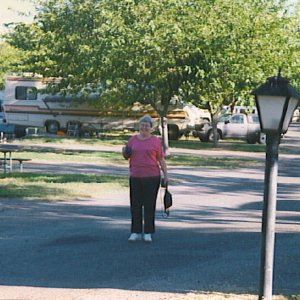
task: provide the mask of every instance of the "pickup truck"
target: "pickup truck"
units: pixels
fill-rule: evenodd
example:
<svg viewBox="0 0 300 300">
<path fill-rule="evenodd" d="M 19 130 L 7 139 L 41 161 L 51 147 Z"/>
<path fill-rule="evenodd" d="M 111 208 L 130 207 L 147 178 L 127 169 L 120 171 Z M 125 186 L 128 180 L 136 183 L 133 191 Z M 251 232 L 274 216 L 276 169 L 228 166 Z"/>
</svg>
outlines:
<svg viewBox="0 0 300 300">
<path fill-rule="evenodd" d="M 262 143 L 264 142 L 264 137 L 261 133 L 259 119 L 258 115 L 252 114 L 233 114 L 233 115 L 221 118 L 217 125 L 217 140 L 222 139 L 241 139 L 247 141 L 249 144 Z M 203 142 L 213 141 L 213 129 L 210 124 L 206 124 L 200 131 L 194 132 L 194 136 L 198 138 Z"/>
</svg>

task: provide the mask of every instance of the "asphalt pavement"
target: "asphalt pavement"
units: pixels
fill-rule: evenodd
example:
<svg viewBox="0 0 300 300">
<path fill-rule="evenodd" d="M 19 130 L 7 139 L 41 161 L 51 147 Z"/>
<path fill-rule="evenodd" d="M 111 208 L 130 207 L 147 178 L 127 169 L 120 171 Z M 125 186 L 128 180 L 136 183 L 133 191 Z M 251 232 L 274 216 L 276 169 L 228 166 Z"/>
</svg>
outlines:
<svg viewBox="0 0 300 300">
<path fill-rule="evenodd" d="M 51 288 L 86 289 L 105 289 L 167 293 L 185 293 L 193 291 L 251 294 L 258 294 L 260 255 L 261 223 L 264 182 L 264 164 L 256 168 L 247 166 L 236 170 L 197 168 L 170 168 L 170 177 L 177 180 L 170 187 L 173 197 L 174 205 L 168 218 L 162 216 L 162 204 L 159 196 L 157 204 L 156 229 L 152 244 L 139 243 L 129 244 L 127 240 L 130 226 L 129 198 L 127 192 L 108 196 L 99 195 L 96 199 L 67 202 L 26 201 L 21 199 L 0 199 L 0 286 L 23 286 Z M 300 156 L 300 125 L 295 123 L 281 142 L 290 148 L 290 152 L 280 155 L 278 187 L 275 266 L 274 271 L 274 294 L 300 294 L 300 182 L 299 178 Z M 97 166 L 81 164 L 47 165 L 25 164 L 26 170 L 44 170 L 93 172 L 97 173 L 118 172 L 127 175 L 127 167 Z M 244 154 L 201 152 L 194 149 L 193 154 L 223 156 Z M 256 159 L 263 160 L 265 154 L 258 154 Z M 184 153 L 188 150 L 172 150 Z"/>
</svg>

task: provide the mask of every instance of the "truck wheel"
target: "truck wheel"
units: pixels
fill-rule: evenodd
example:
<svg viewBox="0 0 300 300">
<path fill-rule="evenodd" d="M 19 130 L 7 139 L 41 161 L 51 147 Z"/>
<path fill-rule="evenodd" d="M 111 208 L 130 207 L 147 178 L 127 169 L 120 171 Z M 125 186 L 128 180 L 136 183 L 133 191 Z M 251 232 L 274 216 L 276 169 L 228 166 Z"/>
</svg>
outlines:
<svg viewBox="0 0 300 300">
<path fill-rule="evenodd" d="M 247 143 L 250 144 L 255 144 L 257 141 L 257 137 L 253 135 L 254 136 L 249 136 L 247 139 Z"/>
<path fill-rule="evenodd" d="M 207 137 L 209 137 L 206 139 L 210 142 L 214 142 L 214 137 L 213 130 L 209 130 Z M 220 132 L 219 131 L 218 129 L 217 133 L 216 140 L 219 141 L 221 136 Z"/>
<path fill-rule="evenodd" d="M 47 121 L 46 124 L 46 129 L 47 133 L 54 134 L 56 134 L 59 129 L 59 123 L 56 121 L 50 120 L 52 121 Z"/>
<path fill-rule="evenodd" d="M 178 140 L 180 136 L 179 133 L 179 129 L 177 125 L 176 125 L 170 124 L 172 125 L 168 125 L 168 136 L 170 140 Z"/>
<path fill-rule="evenodd" d="M 15 125 L 14 132 L 16 138 L 21 138 L 25 136 L 26 134 L 26 127 L 21 125 Z"/>
</svg>

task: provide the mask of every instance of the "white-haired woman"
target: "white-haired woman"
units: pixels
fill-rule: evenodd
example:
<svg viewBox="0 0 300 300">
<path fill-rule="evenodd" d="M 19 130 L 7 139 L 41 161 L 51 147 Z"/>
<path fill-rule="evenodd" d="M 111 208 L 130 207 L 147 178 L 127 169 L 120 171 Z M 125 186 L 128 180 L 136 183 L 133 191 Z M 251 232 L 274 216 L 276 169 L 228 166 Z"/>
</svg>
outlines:
<svg viewBox="0 0 300 300">
<path fill-rule="evenodd" d="M 131 220 L 131 234 L 128 240 L 130 242 L 135 242 L 143 239 L 146 242 L 152 242 L 152 235 L 155 231 L 155 218 L 156 200 L 161 180 L 161 171 L 162 171 L 165 184 L 168 182 L 168 177 L 167 168 L 160 139 L 152 134 L 153 121 L 150 116 L 145 116 L 140 119 L 139 128 L 139 133 L 131 137 L 126 145 L 123 149 L 123 154 L 124 158 L 129 159 L 129 173 Z"/>
</svg>

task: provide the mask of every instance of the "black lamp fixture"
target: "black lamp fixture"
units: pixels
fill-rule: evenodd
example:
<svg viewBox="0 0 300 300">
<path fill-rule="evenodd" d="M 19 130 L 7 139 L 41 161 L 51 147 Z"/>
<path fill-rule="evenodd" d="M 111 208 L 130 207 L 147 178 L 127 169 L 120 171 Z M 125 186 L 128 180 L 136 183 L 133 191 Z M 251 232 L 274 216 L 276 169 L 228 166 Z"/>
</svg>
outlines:
<svg viewBox="0 0 300 300">
<path fill-rule="evenodd" d="M 281 77 L 281 69 L 279 69 L 278 75 L 273 77 L 268 78 L 266 83 L 255 89 L 252 93 L 255 97 L 256 105 L 258 110 L 259 118 L 260 116 L 261 131 L 265 133 L 272 132 L 276 132 L 280 134 L 286 133 L 291 120 L 293 115 L 294 110 L 297 108 L 298 102 L 300 98 L 300 94 L 291 86 L 286 78 Z"/>
</svg>

